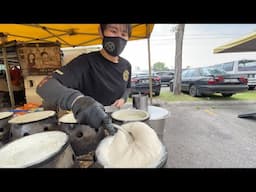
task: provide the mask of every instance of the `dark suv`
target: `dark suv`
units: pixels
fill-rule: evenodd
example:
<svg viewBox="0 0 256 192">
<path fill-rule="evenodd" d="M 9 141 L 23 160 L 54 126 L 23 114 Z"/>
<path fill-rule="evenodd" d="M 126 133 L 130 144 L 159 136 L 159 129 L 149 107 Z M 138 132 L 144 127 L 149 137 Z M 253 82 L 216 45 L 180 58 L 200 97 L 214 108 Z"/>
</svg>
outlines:
<svg viewBox="0 0 256 192">
<path fill-rule="evenodd" d="M 131 91 L 130 96 L 134 94 L 139 94 L 137 93 L 145 94 L 149 94 L 150 90 L 149 85 L 149 74 L 147 73 L 135 73 L 137 74 L 132 74 L 131 81 Z M 156 97 L 160 95 L 161 85 L 161 81 L 160 76 L 157 75 L 153 73 L 151 76 L 152 76 L 152 91 Z"/>
<path fill-rule="evenodd" d="M 164 85 L 169 86 L 170 82 L 174 77 L 174 72 L 172 71 L 159 71 L 155 72 L 155 74 L 160 76 L 161 81 L 161 85 Z"/>
</svg>

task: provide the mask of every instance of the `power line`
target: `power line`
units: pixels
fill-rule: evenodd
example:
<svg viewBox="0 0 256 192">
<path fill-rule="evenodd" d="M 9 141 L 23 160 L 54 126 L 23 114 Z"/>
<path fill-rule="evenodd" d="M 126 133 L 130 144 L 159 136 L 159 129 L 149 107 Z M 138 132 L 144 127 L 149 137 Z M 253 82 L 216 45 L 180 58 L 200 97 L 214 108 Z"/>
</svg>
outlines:
<svg viewBox="0 0 256 192">
<path fill-rule="evenodd" d="M 235 38 L 227 37 L 185 37 L 184 40 L 188 40 L 201 39 L 207 39 L 211 40 L 212 39 L 223 39 L 232 40 Z M 162 41 L 175 40 L 175 38 L 169 38 L 168 37 L 164 38 L 152 39 L 150 40 L 151 42 Z"/>
</svg>

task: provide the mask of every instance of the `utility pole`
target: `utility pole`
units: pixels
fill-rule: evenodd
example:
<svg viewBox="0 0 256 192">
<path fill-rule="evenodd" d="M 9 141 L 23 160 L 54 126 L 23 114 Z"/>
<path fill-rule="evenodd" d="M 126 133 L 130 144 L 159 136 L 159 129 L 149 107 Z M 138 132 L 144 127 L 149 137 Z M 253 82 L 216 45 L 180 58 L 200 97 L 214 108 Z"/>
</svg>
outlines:
<svg viewBox="0 0 256 192">
<path fill-rule="evenodd" d="M 182 65 L 182 51 L 183 39 L 185 24 L 178 24 L 176 28 L 175 37 L 176 41 L 176 45 L 175 62 L 175 72 L 174 76 L 173 93 L 175 95 L 179 95 L 181 92 L 181 83 Z"/>
</svg>

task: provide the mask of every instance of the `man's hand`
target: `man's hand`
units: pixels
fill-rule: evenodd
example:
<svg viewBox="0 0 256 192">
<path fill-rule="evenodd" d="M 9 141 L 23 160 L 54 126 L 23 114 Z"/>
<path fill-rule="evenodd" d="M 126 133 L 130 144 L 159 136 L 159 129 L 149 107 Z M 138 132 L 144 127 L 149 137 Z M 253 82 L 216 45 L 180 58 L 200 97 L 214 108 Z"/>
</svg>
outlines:
<svg viewBox="0 0 256 192">
<path fill-rule="evenodd" d="M 116 100 L 112 105 L 118 108 L 120 108 L 124 105 L 125 101 L 122 97 L 121 99 Z"/>
<path fill-rule="evenodd" d="M 102 105 L 92 98 L 88 96 L 84 96 L 77 99 L 72 106 L 72 111 L 78 123 L 85 124 L 86 124 L 92 127 L 93 128 L 99 128 L 101 125 L 104 118 L 106 118 L 106 114 L 107 115 L 104 111 L 104 107 Z"/>
<path fill-rule="evenodd" d="M 104 126 L 111 135 L 115 133 L 115 129 L 113 127 L 111 119 L 105 112 L 104 110 L 104 106 L 95 100 L 91 97 L 87 96 L 84 96 L 77 99 L 72 106 L 72 111 L 78 123 L 85 124 L 86 124 L 93 128 L 98 128 L 102 125 Z"/>
</svg>

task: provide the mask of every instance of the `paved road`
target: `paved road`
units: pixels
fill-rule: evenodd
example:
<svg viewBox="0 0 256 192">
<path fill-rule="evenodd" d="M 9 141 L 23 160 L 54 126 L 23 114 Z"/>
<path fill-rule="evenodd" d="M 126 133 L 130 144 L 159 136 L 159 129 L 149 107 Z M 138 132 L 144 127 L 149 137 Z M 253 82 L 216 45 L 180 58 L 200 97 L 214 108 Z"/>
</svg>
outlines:
<svg viewBox="0 0 256 192">
<path fill-rule="evenodd" d="M 237 102 L 229 102 L 224 102 L 197 102 L 179 103 L 173 104 L 165 103 L 161 103 L 161 106 L 163 106 L 171 112 L 171 116 L 166 120 L 164 138 L 164 142 L 168 150 L 168 159 L 167 166 L 170 168 L 245 168 L 256 167 L 256 119 L 242 119 L 237 117 L 238 114 L 249 112 L 256 112 L 256 102 L 245 102 L 241 103 Z"/>
</svg>

